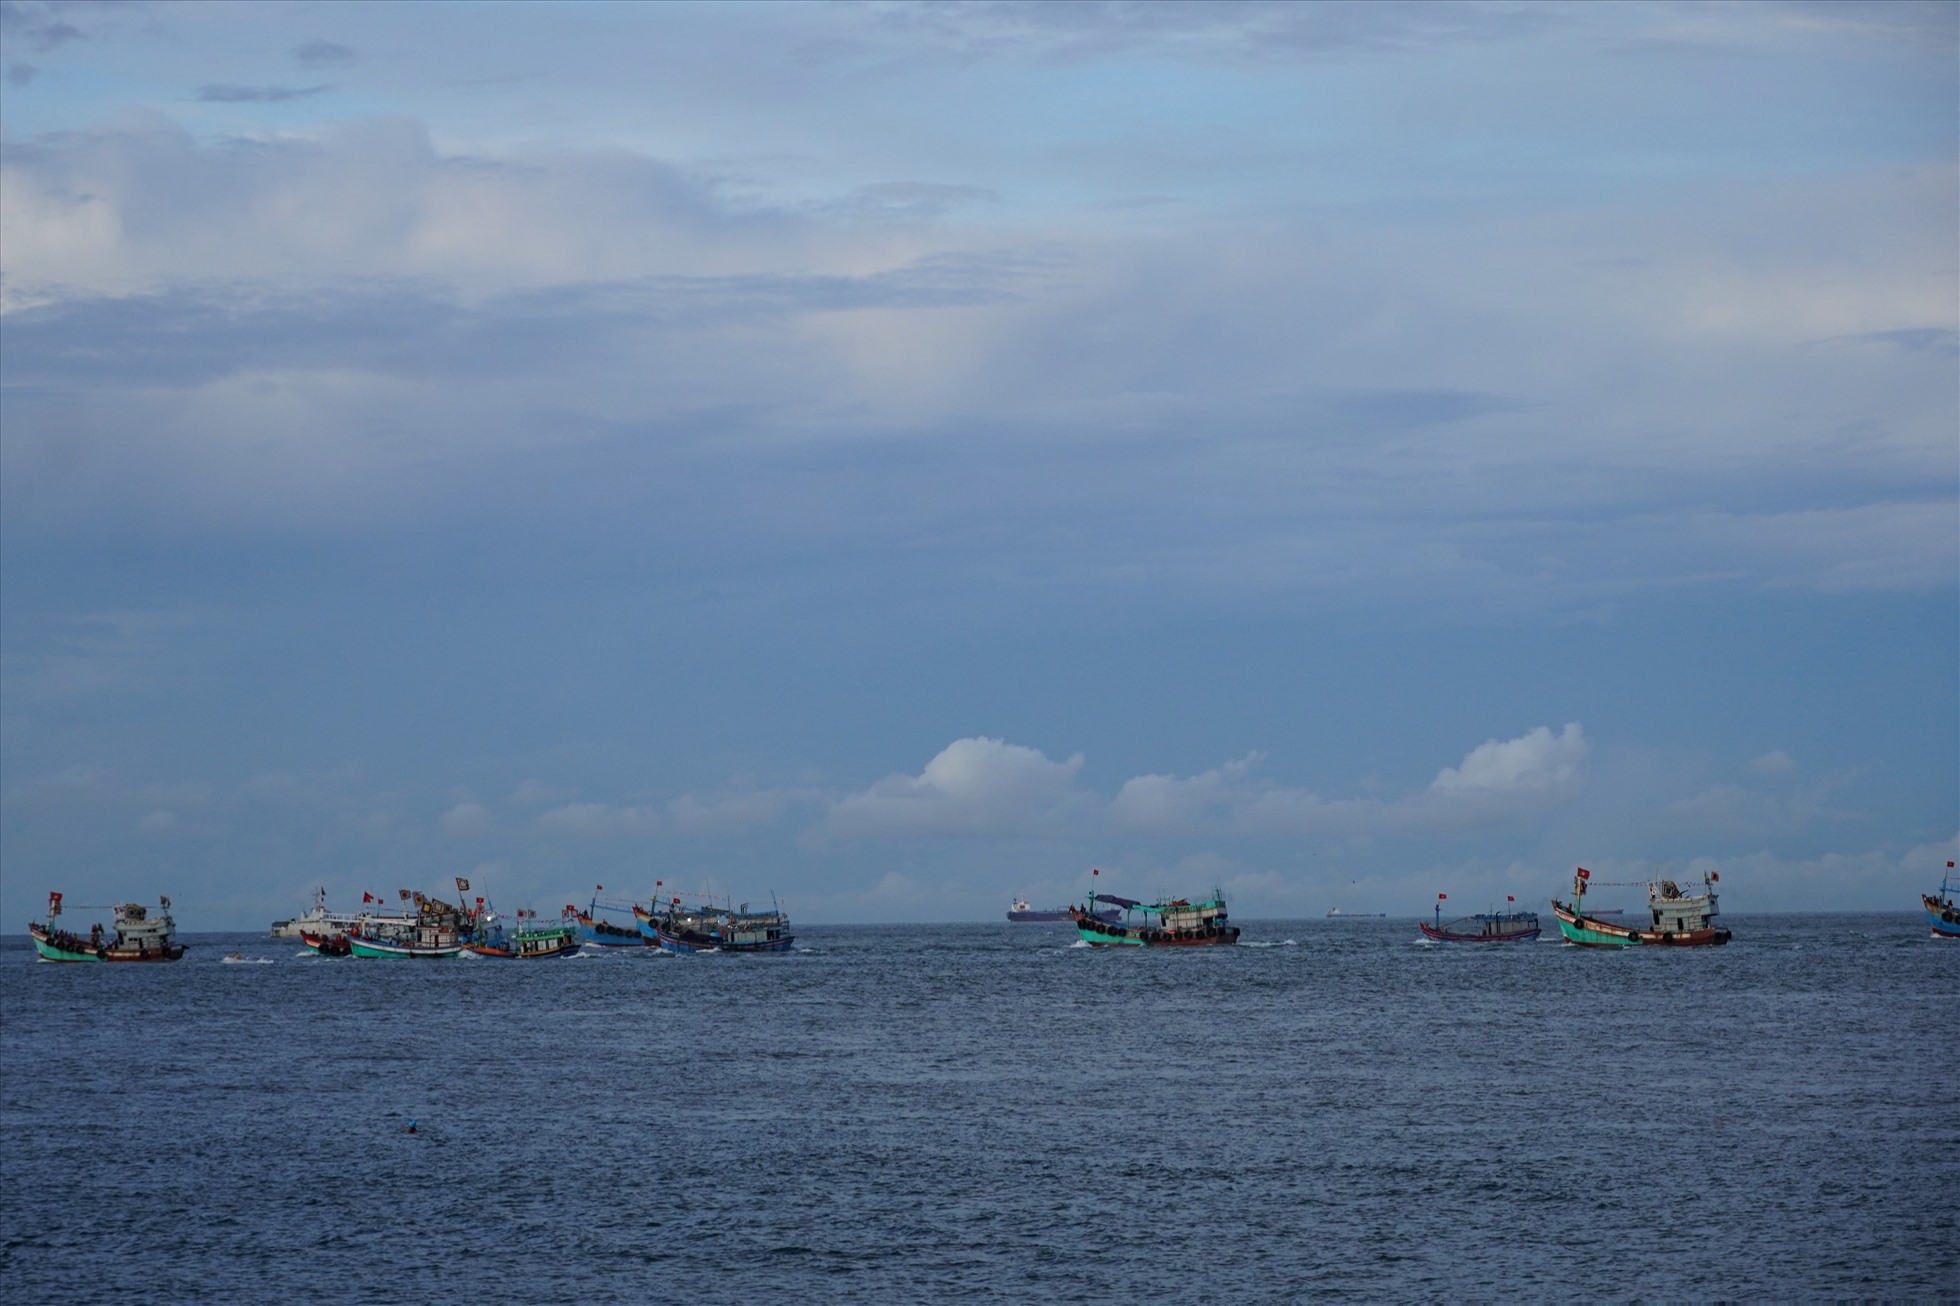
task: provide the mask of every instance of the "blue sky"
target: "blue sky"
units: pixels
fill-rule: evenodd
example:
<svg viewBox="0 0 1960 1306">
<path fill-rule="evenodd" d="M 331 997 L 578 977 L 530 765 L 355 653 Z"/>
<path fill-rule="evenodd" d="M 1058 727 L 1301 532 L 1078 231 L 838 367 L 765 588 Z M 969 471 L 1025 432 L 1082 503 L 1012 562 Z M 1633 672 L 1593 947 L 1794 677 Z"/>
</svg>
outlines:
<svg viewBox="0 0 1960 1306">
<path fill-rule="evenodd" d="M 171 894 L 184 929 L 255 928 L 307 900 L 471 880 L 510 907 L 677 884 L 782 900 L 806 921 L 996 920 L 1010 898 L 1080 899 L 1091 867 L 1133 897 L 1222 887 L 1245 918 L 1549 898 L 1581 862 L 1606 879 L 1719 869 L 1729 911 L 1909 908 L 1955 854 L 1960 820 L 1960 334 L 1956 334 L 1956 7 L 1945 4 L 6 5 L 0 9 L 0 929 L 17 930 L 55 888 L 82 903 Z"/>
</svg>

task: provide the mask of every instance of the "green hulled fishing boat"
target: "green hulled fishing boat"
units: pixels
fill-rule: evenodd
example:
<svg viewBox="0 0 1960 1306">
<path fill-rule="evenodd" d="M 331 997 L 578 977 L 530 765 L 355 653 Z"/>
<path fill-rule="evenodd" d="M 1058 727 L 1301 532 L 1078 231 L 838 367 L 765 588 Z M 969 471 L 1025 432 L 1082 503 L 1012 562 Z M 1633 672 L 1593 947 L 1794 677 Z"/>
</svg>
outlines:
<svg viewBox="0 0 1960 1306">
<path fill-rule="evenodd" d="M 1719 880 L 1719 873 L 1705 873 L 1703 893 L 1686 894 L 1674 880 L 1666 879 L 1631 883 L 1648 888 L 1650 921 L 1644 926 L 1631 926 L 1584 913 L 1583 898 L 1591 883 L 1591 873 L 1581 866 L 1575 873 L 1573 902 L 1569 905 L 1554 900 L 1552 907 L 1566 941 L 1582 946 L 1610 948 L 1636 946 L 1716 946 L 1729 943 L 1732 932 L 1713 923 L 1719 911 L 1714 886 Z"/>
<path fill-rule="evenodd" d="M 51 892 L 46 922 L 30 922 L 29 932 L 40 959 L 55 962 L 157 962 L 181 960 L 188 946 L 174 942 L 174 920 L 169 914 L 169 898 L 162 898 L 156 910 L 134 902 L 113 906 L 113 932 L 106 936 L 102 924 L 93 925 L 88 935 L 80 935 L 56 925 L 62 910 L 62 893 Z"/>
<path fill-rule="evenodd" d="M 1215 890 L 1213 899 L 1194 903 L 1182 898 L 1147 904 L 1120 896 L 1092 892 L 1086 907 L 1071 906 L 1069 911 L 1081 941 L 1093 946 L 1189 947 L 1236 944 L 1241 931 L 1230 923 L 1221 890 Z M 1105 916 L 1107 906 L 1120 907 L 1125 915 L 1114 922 Z"/>
</svg>

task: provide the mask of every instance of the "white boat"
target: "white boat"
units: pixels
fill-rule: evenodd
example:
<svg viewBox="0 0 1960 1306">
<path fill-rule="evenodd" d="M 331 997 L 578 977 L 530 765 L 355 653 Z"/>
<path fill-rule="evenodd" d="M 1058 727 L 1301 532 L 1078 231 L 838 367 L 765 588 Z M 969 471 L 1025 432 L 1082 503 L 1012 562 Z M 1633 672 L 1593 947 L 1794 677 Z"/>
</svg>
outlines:
<svg viewBox="0 0 1960 1306">
<path fill-rule="evenodd" d="M 1386 913 L 1345 912 L 1337 906 L 1328 910 L 1326 918 L 1367 919 L 1379 919 L 1386 918 Z"/>
<path fill-rule="evenodd" d="M 313 907 L 306 913 L 298 917 L 272 922 L 270 938 L 298 938 L 304 934 L 326 937 L 345 934 L 359 926 L 363 933 L 398 926 L 406 929 L 413 928 L 418 918 L 415 914 L 389 913 L 367 905 L 358 911 L 330 911 L 326 905 L 326 890 L 322 888 L 317 890 Z M 378 901 L 371 895 L 364 895 L 372 903 Z"/>
</svg>

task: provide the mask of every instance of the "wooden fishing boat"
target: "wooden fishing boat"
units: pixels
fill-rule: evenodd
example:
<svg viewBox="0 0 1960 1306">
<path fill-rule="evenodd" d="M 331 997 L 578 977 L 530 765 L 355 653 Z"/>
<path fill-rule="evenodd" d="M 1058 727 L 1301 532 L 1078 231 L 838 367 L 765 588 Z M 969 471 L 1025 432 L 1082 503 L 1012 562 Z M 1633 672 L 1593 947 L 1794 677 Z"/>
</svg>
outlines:
<svg viewBox="0 0 1960 1306">
<path fill-rule="evenodd" d="M 477 933 L 466 946 L 473 954 L 496 959 L 529 960 L 568 956 L 580 950 L 575 921 L 569 917 L 550 923 L 539 922 L 536 912 L 519 909 L 515 928 L 506 929 L 489 913 L 482 913 L 484 920 Z"/>
<path fill-rule="evenodd" d="M 1488 943 L 1521 942 L 1537 938 L 1541 932 L 1537 913 L 1509 908 L 1502 912 L 1492 911 L 1456 918 L 1446 922 L 1441 916 L 1441 903 L 1447 899 L 1447 894 L 1439 894 L 1433 923 L 1417 921 L 1423 937 L 1436 941 L 1455 943 Z M 1515 898 L 1507 895 L 1506 903 L 1515 903 Z"/>
<path fill-rule="evenodd" d="M 1589 947 L 1668 946 L 1677 947 L 1718 946 L 1730 942 L 1732 932 L 1713 924 L 1719 910 L 1714 885 L 1719 882 L 1719 874 L 1711 871 L 1703 876 L 1703 893 L 1687 894 L 1671 879 L 1634 882 L 1619 887 L 1644 887 L 1648 888 L 1650 922 L 1637 928 L 1584 912 L 1583 896 L 1591 884 L 1591 873 L 1581 866 L 1575 874 L 1573 902 L 1569 905 L 1553 900 L 1553 911 L 1567 942 Z"/>
<path fill-rule="evenodd" d="M 351 946 L 347 932 L 321 933 L 310 930 L 301 930 L 299 936 L 304 946 L 314 954 L 325 957 L 338 958 L 351 956 Z"/>
<path fill-rule="evenodd" d="M 417 910 L 412 924 L 406 927 L 365 918 L 346 933 L 352 956 L 357 959 L 452 959 L 462 954 L 474 925 L 460 908 L 416 892 L 411 896 Z M 459 886 L 467 889 L 467 881 L 458 880 Z"/>
<path fill-rule="evenodd" d="M 1191 947 L 1235 944 L 1241 931 L 1229 922 L 1222 891 L 1215 889 L 1213 899 L 1196 903 L 1181 898 L 1149 904 L 1118 896 L 1092 892 L 1086 906 L 1071 906 L 1070 912 L 1081 940 L 1093 946 Z M 1118 921 L 1106 921 L 1098 904 L 1110 904 L 1125 913 Z"/>
<path fill-rule="evenodd" d="M 652 945 L 653 940 L 641 933 L 634 915 L 637 904 L 627 900 L 602 898 L 595 894 L 586 910 L 581 910 L 568 903 L 565 910 L 575 921 L 581 943 L 602 947 L 626 947 L 639 948 Z M 623 914 L 632 924 L 624 924 L 616 919 L 608 919 L 603 913 Z"/>
<path fill-rule="evenodd" d="M 1921 894 L 1922 901 L 1926 914 L 1931 937 L 1960 939 L 1960 904 L 1955 901 L 1955 891 L 1950 886 L 1956 862 L 1948 861 L 1938 894 Z"/>
<path fill-rule="evenodd" d="M 657 912 L 634 907 L 641 931 L 664 951 L 674 953 L 772 953 L 788 951 L 794 942 L 788 915 L 777 906 L 766 912 L 751 912 L 746 902 L 738 908 L 716 905 L 704 897 L 685 905 L 682 898 L 673 897 Z"/>
<path fill-rule="evenodd" d="M 169 914 L 170 902 L 166 896 L 155 911 L 141 904 L 129 903 L 114 905 L 112 932 L 106 937 L 101 923 L 93 924 L 88 935 L 79 935 L 56 924 L 62 912 L 62 893 L 50 892 L 46 922 L 30 922 L 29 932 L 40 959 L 55 962 L 160 962 L 180 960 L 189 946 L 174 941 L 174 920 Z"/>
</svg>

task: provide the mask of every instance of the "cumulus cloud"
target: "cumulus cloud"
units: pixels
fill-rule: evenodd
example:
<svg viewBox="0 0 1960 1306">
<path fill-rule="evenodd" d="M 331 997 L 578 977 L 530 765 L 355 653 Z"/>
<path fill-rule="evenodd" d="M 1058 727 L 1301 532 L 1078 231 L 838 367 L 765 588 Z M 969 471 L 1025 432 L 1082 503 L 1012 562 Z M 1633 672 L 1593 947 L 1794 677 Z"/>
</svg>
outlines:
<svg viewBox="0 0 1960 1306">
<path fill-rule="evenodd" d="M 441 817 L 441 826 L 444 833 L 454 837 L 482 835 L 492 827 L 492 815 L 486 807 L 476 802 L 466 801 L 452 807 Z"/>
<path fill-rule="evenodd" d="M 650 833 L 660 827 L 660 818 L 657 810 L 646 806 L 617 806 L 600 803 L 572 803 L 549 810 L 538 818 L 539 828 L 549 833 L 585 836 L 603 836 Z"/>
<path fill-rule="evenodd" d="M 790 792 L 783 790 L 763 790 L 722 796 L 684 795 L 668 803 L 667 813 L 675 830 L 683 834 L 699 836 L 727 834 L 750 828 L 774 824 L 782 818 L 792 799 Z"/>
<path fill-rule="evenodd" d="M 508 801 L 519 806 L 539 806 L 549 803 L 564 803 L 576 796 L 576 788 L 551 784 L 536 778 L 527 778 L 518 784 L 509 795 Z"/>
<path fill-rule="evenodd" d="M 1752 760 L 1748 767 L 1752 774 L 1776 776 L 1790 774 L 1798 770 L 1798 764 L 1790 754 L 1782 750 L 1773 750 Z"/>
<path fill-rule="evenodd" d="M 972 737 L 954 741 L 933 758 L 918 776 L 894 775 L 835 803 L 828 814 L 828 831 L 842 838 L 863 839 L 1024 834 L 1053 826 L 1084 804 L 1085 796 L 1074 784 L 1085 758 L 1079 753 L 1057 763 L 1038 750 L 996 738 Z"/>
<path fill-rule="evenodd" d="M 1110 806 L 1110 819 L 1117 828 L 1139 833 L 1190 834 L 1222 826 L 1241 835 L 1311 834 L 1324 837 L 1350 837 L 1476 829 L 1533 817 L 1575 797 L 1583 785 L 1583 764 L 1589 748 L 1581 726 L 1574 721 L 1557 733 L 1540 726 L 1513 740 L 1489 740 L 1470 751 L 1457 766 L 1443 768 L 1425 790 L 1398 799 L 1326 796 L 1306 789 L 1258 783 L 1252 773 L 1259 753 L 1193 777 L 1143 776 L 1127 782 Z"/>
<path fill-rule="evenodd" d="M 1189 778 L 1158 774 L 1139 776 L 1126 781 L 1110 805 L 1109 816 L 1116 828 L 1136 833 L 1182 833 L 1195 829 L 1206 812 L 1231 803 L 1251 771 L 1264 757 L 1256 751 L 1238 760 Z"/>
</svg>

